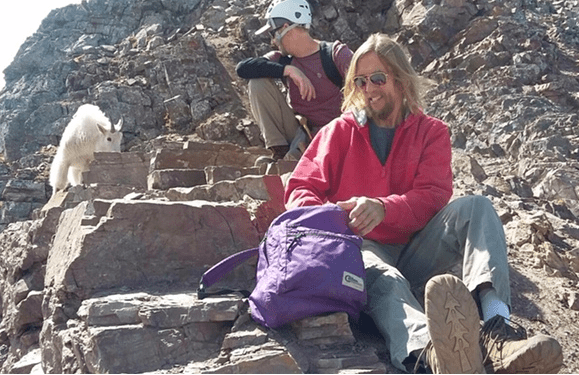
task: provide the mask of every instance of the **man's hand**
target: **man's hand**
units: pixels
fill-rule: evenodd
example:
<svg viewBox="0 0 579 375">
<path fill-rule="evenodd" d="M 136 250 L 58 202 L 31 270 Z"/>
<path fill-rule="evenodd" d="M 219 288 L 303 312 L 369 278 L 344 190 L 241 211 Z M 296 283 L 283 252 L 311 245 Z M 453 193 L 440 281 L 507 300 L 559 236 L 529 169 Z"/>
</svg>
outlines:
<svg viewBox="0 0 579 375">
<path fill-rule="evenodd" d="M 385 206 L 377 199 L 365 197 L 352 197 L 350 200 L 337 202 L 335 203 L 345 210 L 349 211 L 350 227 L 361 236 L 364 236 L 371 232 L 374 228 L 384 220 L 385 214 Z"/>
<path fill-rule="evenodd" d="M 284 75 L 292 79 L 292 80 L 300 90 L 300 94 L 302 99 L 309 101 L 316 98 L 316 95 L 314 87 L 311 82 L 300 69 L 294 66 L 290 65 L 286 65 L 284 69 Z"/>
</svg>

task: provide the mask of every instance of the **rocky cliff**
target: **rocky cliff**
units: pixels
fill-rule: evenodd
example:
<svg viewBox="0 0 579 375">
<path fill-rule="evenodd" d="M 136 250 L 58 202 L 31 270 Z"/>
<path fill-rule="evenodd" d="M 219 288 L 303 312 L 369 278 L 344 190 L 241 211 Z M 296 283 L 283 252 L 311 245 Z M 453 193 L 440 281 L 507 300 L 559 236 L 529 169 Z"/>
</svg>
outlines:
<svg viewBox="0 0 579 375">
<path fill-rule="evenodd" d="M 21 48 L 13 63 L 5 70 L 6 86 L 0 93 L 0 213 L 0 313 L 0 371 L 16 373 L 181 372 L 393 372 L 387 352 L 371 324 L 350 322 L 342 314 L 310 318 L 278 331 L 265 330 L 249 320 L 244 301 L 237 295 L 198 301 L 194 290 L 204 269 L 230 254 L 256 245 L 272 219 L 283 210 L 283 182 L 295 164 L 288 163 L 253 168 L 256 158 L 266 153 L 247 103 L 246 82 L 235 76 L 234 65 L 244 57 L 261 55 L 269 49 L 269 40 L 254 35 L 269 0 L 90 0 L 53 11 Z M 478 194 L 489 196 L 503 221 L 509 246 L 514 319 L 531 333 L 553 334 L 563 344 L 566 367 L 561 372 L 578 373 L 579 311 L 579 130 L 579 35 L 578 0 L 393 0 L 373 3 L 361 0 L 311 0 L 314 10 L 313 35 L 324 40 L 340 39 L 355 50 L 371 32 L 387 32 L 408 47 L 415 69 L 439 83 L 429 94 L 427 112 L 448 122 L 452 134 L 455 196 Z M 114 121 L 124 118 L 124 140 L 121 154 L 98 154 L 85 178 L 86 184 L 51 197 L 47 176 L 62 130 L 82 103 L 95 103 Z M 253 267 L 248 263 L 223 283 L 251 287 Z"/>
</svg>

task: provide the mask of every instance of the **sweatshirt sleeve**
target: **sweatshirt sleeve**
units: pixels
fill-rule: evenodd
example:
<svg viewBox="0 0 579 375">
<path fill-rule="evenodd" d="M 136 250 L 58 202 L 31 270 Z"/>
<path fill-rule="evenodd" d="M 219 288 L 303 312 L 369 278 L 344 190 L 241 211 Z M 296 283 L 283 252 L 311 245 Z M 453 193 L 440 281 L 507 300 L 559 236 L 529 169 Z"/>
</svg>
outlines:
<svg viewBox="0 0 579 375">
<path fill-rule="evenodd" d="M 263 78 L 283 78 L 284 68 L 285 66 L 277 62 L 271 61 L 264 57 L 260 57 L 256 58 L 248 58 L 239 62 L 236 67 L 236 71 L 239 77 L 246 79 Z"/>
<path fill-rule="evenodd" d="M 238 76 L 245 79 L 264 78 L 277 78 L 282 79 L 284 76 L 284 71 L 285 65 L 279 62 L 283 55 L 278 50 L 273 50 L 261 57 L 244 59 L 237 64 L 236 69 Z"/>
<path fill-rule="evenodd" d="M 300 159 L 289 180 L 285 192 L 285 203 L 287 209 L 304 206 L 321 205 L 326 203 L 332 184 L 331 178 L 333 169 L 334 169 L 338 160 L 335 153 L 339 151 L 339 146 L 337 140 L 333 138 L 332 126 L 329 124 L 318 132 Z"/>
<path fill-rule="evenodd" d="M 339 42 L 334 43 L 333 56 L 334 62 L 340 73 L 343 77 L 345 77 L 350 64 L 351 60 L 353 56 L 353 52 L 346 44 Z"/>
<path fill-rule="evenodd" d="M 451 164 L 451 147 L 448 129 L 444 124 L 439 123 L 432 127 L 427 139 L 423 146 L 423 150 L 418 161 L 418 166 L 412 184 L 412 188 L 404 194 L 395 194 L 379 198 L 385 206 L 386 214 L 384 221 L 380 225 L 400 232 L 413 233 L 423 228 L 433 216 L 445 206 L 452 196 L 453 176 Z"/>
</svg>

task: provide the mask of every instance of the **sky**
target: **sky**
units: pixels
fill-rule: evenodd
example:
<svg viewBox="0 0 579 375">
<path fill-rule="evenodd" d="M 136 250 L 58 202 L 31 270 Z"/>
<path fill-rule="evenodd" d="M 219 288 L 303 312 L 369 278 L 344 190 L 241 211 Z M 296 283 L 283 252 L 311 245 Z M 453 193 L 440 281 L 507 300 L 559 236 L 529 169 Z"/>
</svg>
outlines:
<svg viewBox="0 0 579 375">
<path fill-rule="evenodd" d="M 82 0 L 2 0 L 0 7 L 0 91 L 4 86 L 4 76 L 3 71 L 13 60 L 20 47 L 28 37 L 32 35 L 39 27 L 43 19 L 49 14 L 52 9 L 60 8 L 72 3 L 80 3 Z"/>
</svg>

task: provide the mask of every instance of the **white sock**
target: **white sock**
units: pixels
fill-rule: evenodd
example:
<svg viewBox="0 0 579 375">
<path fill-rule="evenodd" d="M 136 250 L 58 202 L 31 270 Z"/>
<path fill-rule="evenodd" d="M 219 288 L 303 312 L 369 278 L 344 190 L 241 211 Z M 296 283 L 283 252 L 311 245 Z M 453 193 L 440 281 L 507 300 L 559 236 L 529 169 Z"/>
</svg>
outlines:
<svg viewBox="0 0 579 375">
<path fill-rule="evenodd" d="M 495 316 L 500 315 L 508 320 L 510 317 L 509 309 L 506 303 L 500 300 L 495 289 L 491 287 L 480 292 L 479 297 L 483 314 L 483 318 L 484 322 L 486 322 Z"/>
</svg>

